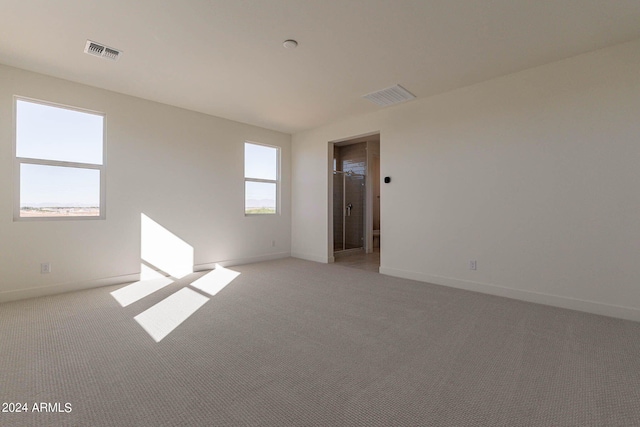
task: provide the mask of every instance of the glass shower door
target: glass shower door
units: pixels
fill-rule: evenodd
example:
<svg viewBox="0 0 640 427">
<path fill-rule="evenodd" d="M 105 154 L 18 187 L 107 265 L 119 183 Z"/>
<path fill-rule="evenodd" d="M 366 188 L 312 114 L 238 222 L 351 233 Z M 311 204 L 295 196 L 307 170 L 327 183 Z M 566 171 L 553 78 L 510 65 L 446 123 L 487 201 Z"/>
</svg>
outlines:
<svg viewBox="0 0 640 427">
<path fill-rule="evenodd" d="M 334 252 L 345 250 L 364 248 L 364 242 L 365 194 L 365 176 L 348 172 L 344 173 L 339 171 L 334 173 L 334 208 L 333 212 L 334 222 Z"/>
<path fill-rule="evenodd" d="M 333 177 L 333 232 L 334 252 L 336 252 L 344 250 L 344 208 L 344 174 L 341 172 L 334 172 Z"/>
</svg>

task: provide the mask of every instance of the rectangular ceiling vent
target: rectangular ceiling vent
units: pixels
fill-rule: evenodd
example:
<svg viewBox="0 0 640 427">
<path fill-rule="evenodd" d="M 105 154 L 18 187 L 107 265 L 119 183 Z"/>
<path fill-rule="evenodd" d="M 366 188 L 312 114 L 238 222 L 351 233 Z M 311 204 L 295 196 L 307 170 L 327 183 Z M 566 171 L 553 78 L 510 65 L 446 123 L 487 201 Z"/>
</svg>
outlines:
<svg viewBox="0 0 640 427">
<path fill-rule="evenodd" d="M 122 52 L 117 50 L 95 42 L 87 40 L 84 51 L 86 53 L 95 56 L 116 61 L 118 60 Z"/>
<path fill-rule="evenodd" d="M 408 101 L 416 98 L 415 96 L 400 85 L 396 85 L 391 87 L 368 94 L 363 96 L 363 97 L 379 106 L 384 107 Z"/>
</svg>

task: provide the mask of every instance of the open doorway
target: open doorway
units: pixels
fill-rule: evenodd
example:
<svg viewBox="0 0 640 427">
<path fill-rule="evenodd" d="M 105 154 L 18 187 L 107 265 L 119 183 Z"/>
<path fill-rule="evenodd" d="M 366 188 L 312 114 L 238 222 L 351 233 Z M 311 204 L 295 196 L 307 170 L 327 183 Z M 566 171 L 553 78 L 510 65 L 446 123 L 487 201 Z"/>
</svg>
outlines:
<svg viewBox="0 0 640 427">
<path fill-rule="evenodd" d="M 332 161 L 330 167 L 329 218 L 330 260 L 351 267 L 374 271 L 378 272 L 380 264 L 380 249 L 381 245 L 380 226 L 380 134 L 376 133 L 330 143 L 330 154 Z"/>
</svg>

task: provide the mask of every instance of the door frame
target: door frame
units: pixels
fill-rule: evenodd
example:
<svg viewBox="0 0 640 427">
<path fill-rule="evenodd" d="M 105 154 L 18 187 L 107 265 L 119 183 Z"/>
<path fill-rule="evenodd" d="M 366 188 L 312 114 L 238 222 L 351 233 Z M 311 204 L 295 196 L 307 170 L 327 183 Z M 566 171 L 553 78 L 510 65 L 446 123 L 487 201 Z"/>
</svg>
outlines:
<svg viewBox="0 0 640 427">
<path fill-rule="evenodd" d="M 328 210 L 327 215 L 328 219 L 327 224 L 327 232 L 328 240 L 327 253 L 328 263 L 335 263 L 333 229 L 334 224 L 333 217 L 333 174 L 334 162 L 333 164 L 335 144 L 347 142 L 354 143 L 365 142 L 374 135 L 380 137 L 381 131 L 373 131 L 365 133 L 337 139 L 328 142 L 327 147 L 327 190 Z M 364 235 L 364 249 L 366 253 L 373 252 L 372 217 L 372 212 L 370 208 L 373 205 L 372 198 L 373 191 L 370 184 L 369 173 L 370 164 L 369 160 L 370 156 L 368 148 L 367 150 L 367 172 L 365 176 L 365 215 L 364 222 L 365 226 Z"/>
</svg>

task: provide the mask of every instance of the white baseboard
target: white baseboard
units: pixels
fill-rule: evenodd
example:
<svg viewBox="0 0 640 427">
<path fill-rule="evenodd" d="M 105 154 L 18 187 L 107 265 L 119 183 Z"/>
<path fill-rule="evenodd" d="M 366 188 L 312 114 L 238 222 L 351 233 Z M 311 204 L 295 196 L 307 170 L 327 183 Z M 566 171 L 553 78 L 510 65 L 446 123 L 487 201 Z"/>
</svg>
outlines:
<svg viewBox="0 0 640 427">
<path fill-rule="evenodd" d="M 385 267 L 380 267 L 379 271 L 382 274 L 462 289 L 520 300 L 530 302 L 602 315 L 634 321 L 640 321 L 640 310 L 635 308 L 612 305 L 596 302 L 543 293 L 504 287 L 496 285 L 457 279 L 397 269 Z"/>
<path fill-rule="evenodd" d="M 291 257 L 312 261 L 320 263 L 329 263 L 329 257 L 327 256 L 320 256 L 296 252 L 292 252 Z"/>
<path fill-rule="evenodd" d="M 287 258 L 292 255 L 288 252 L 279 252 L 277 253 L 263 255 L 252 257 L 233 259 L 207 263 L 198 264 L 194 265 L 194 272 L 199 271 L 210 270 L 215 269 L 216 265 L 217 264 L 223 267 L 227 267 L 237 265 L 247 264 L 266 261 L 274 260 L 278 259 Z"/>
<path fill-rule="evenodd" d="M 14 290 L 0 292 L 0 303 L 30 298 L 59 294 L 67 292 L 128 283 L 135 282 L 140 280 L 140 273 L 112 277 L 80 282 L 67 283 L 48 286 Z M 286 252 L 280 252 L 261 256 L 228 260 L 202 264 L 194 265 L 194 272 L 198 271 L 214 269 L 216 264 L 223 266 L 230 266 L 271 260 L 290 257 L 290 253 Z"/>
<path fill-rule="evenodd" d="M 0 303 L 30 298 L 53 295 L 68 292 L 121 284 L 133 282 L 140 280 L 140 273 L 136 274 L 131 274 L 107 278 L 98 279 L 81 282 L 67 283 L 48 286 L 14 290 L 0 292 Z"/>
</svg>

